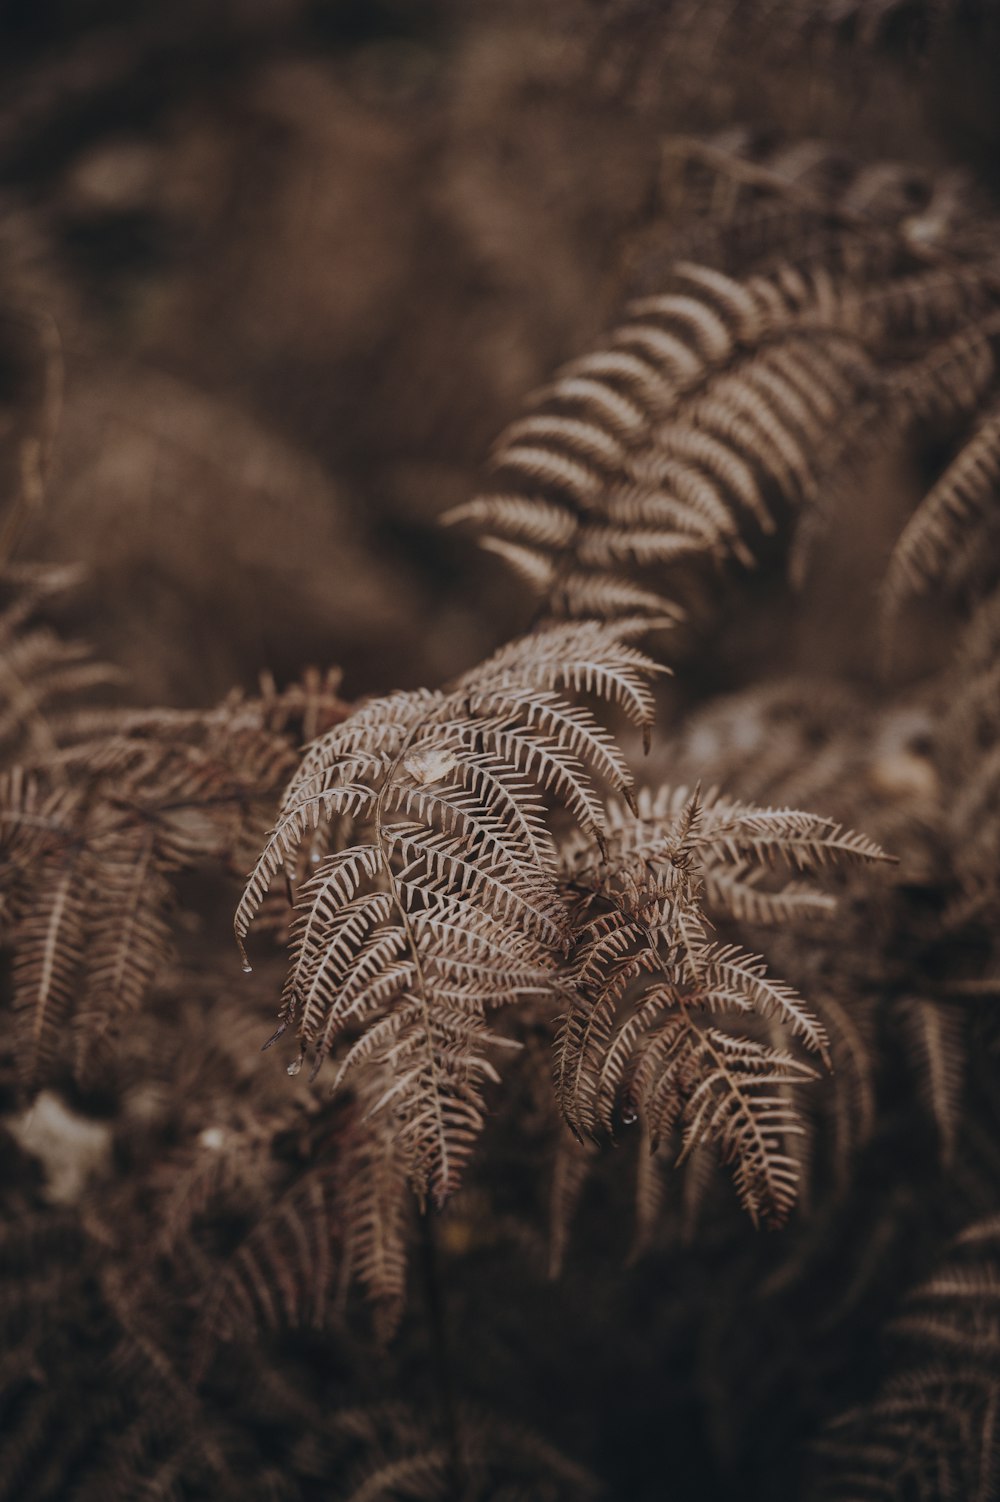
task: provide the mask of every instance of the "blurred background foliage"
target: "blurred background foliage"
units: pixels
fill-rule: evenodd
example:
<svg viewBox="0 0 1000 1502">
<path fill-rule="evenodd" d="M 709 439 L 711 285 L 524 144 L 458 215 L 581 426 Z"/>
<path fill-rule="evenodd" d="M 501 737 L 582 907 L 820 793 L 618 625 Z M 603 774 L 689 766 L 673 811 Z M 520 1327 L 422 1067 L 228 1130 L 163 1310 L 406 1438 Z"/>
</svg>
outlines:
<svg viewBox="0 0 1000 1502">
<path fill-rule="evenodd" d="M 179 0 L 171 5 L 7 0 L 0 60 L 0 398 L 4 430 L 39 438 L 45 491 L 24 542 L 32 556 L 86 562 L 91 583 L 78 608 L 99 647 L 143 681 L 146 701 L 208 703 L 264 665 L 287 674 L 309 659 L 343 663 L 349 693 L 442 679 L 524 623 L 527 611 L 494 565 L 434 526 L 438 514 L 472 492 L 490 442 L 528 389 L 589 341 L 670 245 L 669 191 L 661 158 L 663 134 L 731 127 L 831 138 L 866 155 L 962 165 L 988 184 L 996 171 L 1000 118 L 988 45 L 989 10 L 936 5 L 744 6 L 639 0 L 603 5 L 580 0 Z"/>
</svg>

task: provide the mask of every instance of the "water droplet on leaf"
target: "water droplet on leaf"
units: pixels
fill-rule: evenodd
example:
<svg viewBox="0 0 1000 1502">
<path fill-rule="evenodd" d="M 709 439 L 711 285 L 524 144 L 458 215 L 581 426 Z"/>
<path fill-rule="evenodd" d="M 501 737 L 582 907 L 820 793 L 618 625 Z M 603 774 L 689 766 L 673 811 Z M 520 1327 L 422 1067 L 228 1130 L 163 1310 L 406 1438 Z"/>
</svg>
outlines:
<svg viewBox="0 0 1000 1502">
<path fill-rule="evenodd" d="M 287 1067 L 287 1071 L 288 1075 L 293 1076 L 298 1074 L 302 1068 L 303 1060 L 301 1054 L 297 1059 L 293 1060 Z"/>
</svg>

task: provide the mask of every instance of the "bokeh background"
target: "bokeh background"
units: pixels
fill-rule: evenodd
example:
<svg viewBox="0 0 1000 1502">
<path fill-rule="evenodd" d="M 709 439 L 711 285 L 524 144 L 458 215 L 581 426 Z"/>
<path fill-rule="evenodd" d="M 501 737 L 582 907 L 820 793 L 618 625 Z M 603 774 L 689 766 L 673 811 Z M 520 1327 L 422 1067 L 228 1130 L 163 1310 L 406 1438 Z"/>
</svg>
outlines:
<svg viewBox="0 0 1000 1502">
<path fill-rule="evenodd" d="M 528 621 L 531 607 L 495 561 L 479 561 L 467 541 L 437 529 L 438 514 L 472 494 L 491 441 L 531 387 L 588 343 L 669 247 L 670 219 L 662 156 L 663 134 L 733 128 L 833 137 L 868 154 L 963 165 L 984 182 L 996 174 L 999 111 L 980 13 L 934 32 L 934 6 L 821 7 L 533 0 L 177 0 L 169 6 L 108 0 L 8 0 L 0 12 L 0 427 L 37 445 L 23 555 L 84 562 L 89 575 L 75 607 L 81 629 L 133 676 L 145 702 L 208 703 L 264 666 L 284 677 L 310 662 L 343 664 L 349 695 L 445 678 Z M 851 48 L 864 27 L 864 68 Z"/>
</svg>

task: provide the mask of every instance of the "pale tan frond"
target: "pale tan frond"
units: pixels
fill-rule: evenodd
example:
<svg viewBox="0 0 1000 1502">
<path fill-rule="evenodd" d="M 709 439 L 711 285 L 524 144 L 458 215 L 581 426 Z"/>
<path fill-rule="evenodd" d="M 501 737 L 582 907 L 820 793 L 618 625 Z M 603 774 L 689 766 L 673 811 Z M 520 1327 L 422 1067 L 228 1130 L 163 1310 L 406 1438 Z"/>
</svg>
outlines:
<svg viewBox="0 0 1000 1502">
<path fill-rule="evenodd" d="M 870 1006 L 844 1004 L 827 992 L 818 1003 L 818 1010 L 829 1033 L 834 1085 L 832 1107 L 834 1142 L 832 1159 L 834 1171 L 842 1187 L 848 1185 L 856 1152 L 870 1140 L 877 1119 L 876 1076 L 877 1063 Z"/>
<path fill-rule="evenodd" d="M 566 690 L 617 703 L 647 731 L 653 702 L 645 681 L 656 668 L 630 641 L 646 626 L 644 620 L 554 626 L 505 647 L 442 693 L 394 696 L 363 708 L 307 751 L 236 913 L 236 933 L 241 942 L 273 876 L 285 865 L 295 869 L 316 826 L 350 816 L 346 848 L 323 857 L 301 889 L 279 1031 L 294 1024 L 302 1051 L 317 1070 L 332 1051 L 339 1051 L 338 1084 L 380 1078 L 381 1089 L 365 1087 L 368 1113 L 391 1124 L 400 1164 L 418 1192 L 443 1200 L 453 1190 L 484 1122 L 486 1084 L 499 1078 L 491 1059 L 501 1041 L 486 1030 L 487 1013 L 535 995 L 558 995 L 557 962 L 570 944 L 569 915 L 557 879 L 554 845 L 546 827 L 543 797 L 559 801 L 578 824 L 598 835 L 605 816 L 598 789 L 612 787 L 629 796 L 632 778 L 618 747 L 590 710 L 567 699 Z"/>
<path fill-rule="evenodd" d="M 542 596 L 552 614 L 574 616 L 594 606 L 607 617 L 616 598 L 650 612 L 657 609 L 659 579 L 664 570 L 688 561 L 732 556 L 747 564 L 754 556 L 745 532 L 773 532 L 786 511 L 813 499 L 847 443 L 851 422 L 878 385 L 878 374 L 863 341 L 871 316 L 820 267 L 803 274 L 790 267 L 737 281 L 714 268 L 685 262 L 672 268 L 668 290 L 634 301 L 600 349 L 571 363 L 530 405 L 530 413 L 503 434 L 491 459 L 495 487 L 447 518 L 468 521 Z"/>
<path fill-rule="evenodd" d="M 698 795 L 700 856 L 708 866 L 719 862 L 733 871 L 784 865 L 803 872 L 839 862 L 880 863 L 893 860 L 872 839 L 844 828 L 833 819 L 796 809 L 759 807 L 729 799 L 713 789 Z M 668 858 L 689 811 L 691 790 L 667 784 L 656 790 L 640 789 L 636 815 L 618 805 L 609 808 L 608 844 L 626 858 Z"/>
<path fill-rule="evenodd" d="M 643 614 L 672 623 L 684 619 L 685 612 L 681 606 L 667 597 L 623 579 L 584 572 L 569 572 L 558 579 L 552 590 L 551 599 L 553 613 L 556 617 L 613 619 Z"/>
<path fill-rule="evenodd" d="M 885 580 L 884 593 L 886 612 L 894 615 L 906 600 L 921 593 L 944 576 L 966 538 L 989 519 L 1000 489 L 1000 405 L 995 405 L 984 414 L 973 433 L 916 510 L 896 544 Z"/>
<path fill-rule="evenodd" d="M 82 964 L 88 940 L 88 887 L 94 876 L 84 855 L 67 850 L 58 863 L 47 863 L 37 874 L 37 885 L 18 920 L 13 971 L 13 1002 L 15 1021 L 15 1047 L 19 1073 L 26 1086 L 33 1089 L 45 1079 L 57 1061 L 63 1036 L 68 1028 L 76 1000 Z"/>
<path fill-rule="evenodd" d="M 555 569 L 551 558 L 537 548 L 527 546 L 502 538 L 487 536 L 480 539 L 480 546 L 486 551 L 501 559 L 534 593 L 544 596 L 551 586 L 555 575 Z"/>
<path fill-rule="evenodd" d="M 945 1002 L 918 997 L 906 997 L 898 1005 L 904 1044 L 917 1077 L 918 1087 L 937 1131 L 942 1162 L 948 1164 L 953 1161 L 960 1113 L 960 1105 L 965 1076 L 965 1020 L 961 1009 Z"/>
<path fill-rule="evenodd" d="M 710 907 L 740 922 L 771 925 L 793 923 L 801 919 L 828 917 L 834 910 L 837 903 L 832 895 L 818 890 L 806 883 L 790 882 L 773 891 L 761 888 L 761 879 L 766 872 L 759 866 L 740 861 L 731 867 L 715 864 L 709 856 L 703 874 L 705 898 Z"/>
<path fill-rule="evenodd" d="M 282 704 L 276 693 L 265 701 L 231 696 L 219 707 L 200 712 L 99 709 L 60 725 L 61 744 L 46 743 L 30 770 L 15 767 L 0 778 L 0 841 L 5 855 L 0 886 L 6 930 L 3 939 L 13 958 L 18 1031 L 26 1041 L 24 1084 L 33 1090 L 62 1064 L 80 1076 L 93 1071 L 122 1023 L 139 1008 L 170 956 L 174 885 L 180 872 L 226 866 L 263 833 L 265 808 L 288 772 L 297 706 Z"/>
<path fill-rule="evenodd" d="M 954 422 L 968 419 L 980 409 L 997 377 L 997 362 L 994 346 L 1000 327 L 995 320 L 986 320 L 961 329 L 918 358 L 906 362 L 887 379 L 890 406 L 910 424 Z"/>
<path fill-rule="evenodd" d="M 394 1118 L 390 1110 L 369 1115 L 367 1104 L 372 1105 L 379 1086 L 379 1073 L 372 1071 L 364 1081 L 365 1089 L 351 1108 L 353 1113 L 344 1131 L 337 1166 L 337 1206 L 341 1227 L 341 1239 L 338 1301 L 342 1308 L 351 1281 L 358 1281 L 375 1310 L 375 1331 L 380 1341 L 388 1341 L 398 1325 L 406 1297 L 408 1245 L 412 1205 L 405 1164 L 396 1143 Z"/>
<path fill-rule="evenodd" d="M 169 961 L 173 950 L 169 918 L 173 900 L 172 887 L 157 867 L 154 833 L 148 828 L 130 831 L 102 850 L 97 889 L 90 913 L 85 969 L 78 982 L 81 994 L 73 1020 L 76 1042 L 77 1073 L 86 1073 L 90 1059 L 106 1049 L 109 1039 L 139 1009 L 155 978 Z"/>
<path fill-rule="evenodd" d="M 776 1019 L 786 1026 L 791 1036 L 800 1039 L 807 1048 L 817 1053 L 829 1065 L 829 1039 L 821 1022 L 806 1006 L 793 988 L 768 976 L 765 962 L 761 957 L 748 954 L 735 945 L 714 945 L 697 952 L 696 963 L 700 982 L 707 992 L 713 1006 L 757 1013 L 762 1016 Z"/>
<path fill-rule="evenodd" d="M 738 1194 L 753 1219 L 779 1223 L 789 1215 L 802 1173 L 796 1140 L 807 1130 L 797 1091 L 817 1073 L 783 1045 L 794 1039 L 828 1063 L 831 1045 L 824 1025 L 792 987 L 770 976 L 761 957 L 709 936 L 713 898 L 725 913 L 783 922 L 830 911 L 833 899 L 811 883 L 799 881 L 770 890 L 762 884 L 776 862 L 809 871 L 837 862 L 881 860 L 879 847 L 828 820 L 793 810 L 758 809 L 720 796 L 668 787 L 640 793 L 635 812 L 612 804 L 601 846 L 576 836 L 564 848 L 565 877 L 576 919 L 570 997 L 558 1023 L 555 1053 L 556 1098 L 567 1124 L 581 1140 L 640 1119 L 653 1151 L 667 1152 L 676 1138 L 680 1161 L 711 1146 L 732 1167 Z M 646 1209 L 660 1192 L 651 1166 L 640 1177 Z M 651 1233 L 643 1219 L 640 1242 Z"/>
<path fill-rule="evenodd" d="M 478 498 L 453 508 L 439 518 L 442 525 L 472 524 L 485 533 L 499 533 L 504 540 L 520 542 L 526 546 L 563 547 L 573 538 L 577 524 L 574 514 L 563 507 L 537 499 L 529 499 L 516 494 L 512 496 L 493 495 Z"/>
</svg>

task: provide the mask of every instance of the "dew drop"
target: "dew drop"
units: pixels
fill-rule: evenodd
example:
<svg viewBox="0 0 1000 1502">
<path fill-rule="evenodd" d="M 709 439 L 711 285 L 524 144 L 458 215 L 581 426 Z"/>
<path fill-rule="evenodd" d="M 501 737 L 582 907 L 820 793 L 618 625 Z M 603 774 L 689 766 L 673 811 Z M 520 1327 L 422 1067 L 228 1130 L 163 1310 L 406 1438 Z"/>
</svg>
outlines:
<svg viewBox="0 0 1000 1502">
<path fill-rule="evenodd" d="M 303 1060 L 301 1054 L 297 1059 L 293 1060 L 287 1067 L 287 1071 L 288 1075 L 293 1076 L 298 1074 L 302 1068 Z"/>
<path fill-rule="evenodd" d="M 625 1108 L 622 1113 L 622 1120 L 624 1125 L 632 1125 L 638 1120 L 638 1114 L 633 1108 Z"/>
<path fill-rule="evenodd" d="M 253 969 L 252 965 L 248 962 L 243 962 L 241 967 L 244 974 L 249 974 L 253 973 Z"/>
</svg>

